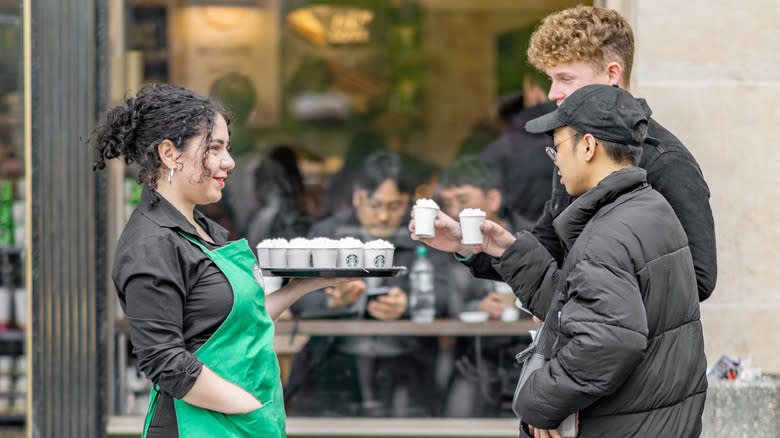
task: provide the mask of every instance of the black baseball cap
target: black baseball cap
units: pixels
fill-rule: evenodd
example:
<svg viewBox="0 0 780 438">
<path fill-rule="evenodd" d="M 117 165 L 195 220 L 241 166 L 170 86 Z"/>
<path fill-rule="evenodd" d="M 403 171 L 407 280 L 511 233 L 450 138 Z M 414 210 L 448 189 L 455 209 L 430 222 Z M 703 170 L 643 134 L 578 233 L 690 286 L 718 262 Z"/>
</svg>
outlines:
<svg viewBox="0 0 780 438">
<path fill-rule="evenodd" d="M 616 143 L 639 146 L 645 141 L 645 136 L 638 133 L 635 129 L 636 125 L 648 123 L 649 115 L 643 105 L 628 92 L 616 86 L 597 84 L 584 86 L 567 97 L 556 110 L 527 122 L 525 126 L 527 132 L 535 134 L 546 133 L 551 135 L 554 130 L 567 125 L 579 133 L 585 134 L 589 133 L 599 139 Z"/>
</svg>

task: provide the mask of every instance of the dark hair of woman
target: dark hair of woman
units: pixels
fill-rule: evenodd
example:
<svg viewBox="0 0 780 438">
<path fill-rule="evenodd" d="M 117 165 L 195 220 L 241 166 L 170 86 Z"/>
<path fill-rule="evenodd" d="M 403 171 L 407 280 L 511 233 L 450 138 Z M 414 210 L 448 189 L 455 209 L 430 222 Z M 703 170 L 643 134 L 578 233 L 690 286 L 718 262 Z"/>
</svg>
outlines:
<svg viewBox="0 0 780 438">
<path fill-rule="evenodd" d="M 157 187 L 157 181 L 160 177 L 161 160 L 158 153 L 158 146 L 165 139 L 170 140 L 180 152 L 185 153 L 189 139 L 206 134 L 206 144 L 210 140 L 215 118 L 219 113 L 229 125 L 229 114 L 220 104 L 180 86 L 154 84 L 142 88 L 136 95 L 115 106 L 106 112 L 104 118 L 91 133 L 88 140 L 95 148 L 94 170 L 103 169 L 107 160 L 120 157 L 129 165 L 135 163 L 138 169 L 137 182 L 154 191 Z M 204 151 L 204 178 L 208 177 L 210 173 L 205 165 L 207 151 Z"/>
</svg>

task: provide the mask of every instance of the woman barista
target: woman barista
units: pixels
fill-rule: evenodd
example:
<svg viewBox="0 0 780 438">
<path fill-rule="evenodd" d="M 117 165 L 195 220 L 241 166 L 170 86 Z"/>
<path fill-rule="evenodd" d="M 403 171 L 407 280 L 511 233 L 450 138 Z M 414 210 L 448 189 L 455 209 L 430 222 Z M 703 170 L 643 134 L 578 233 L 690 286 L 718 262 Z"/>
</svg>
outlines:
<svg viewBox="0 0 780 438">
<path fill-rule="evenodd" d="M 305 293 L 342 281 L 334 279 L 295 280 L 268 297 L 252 273 L 256 259 L 245 240 L 227 242 L 228 232 L 194 208 L 219 201 L 229 173 L 235 164 L 231 156 L 227 113 L 218 104 L 187 89 L 168 85 L 155 85 L 142 89 L 136 96 L 109 110 L 89 138 L 96 151 L 95 169 L 104 168 L 106 160 L 122 156 L 127 164 L 135 163 L 139 169 L 138 182 L 144 186 L 142 197 L 118 241 L 112 276 L 123 309 L 129 322 L 131 339 L 141 370 L 154 384 L 143 437 L 246 437 L 250 436 L 283 437 L 285 423 L 278 363 L 272 348 L 273 320 Z"/>
</svg>

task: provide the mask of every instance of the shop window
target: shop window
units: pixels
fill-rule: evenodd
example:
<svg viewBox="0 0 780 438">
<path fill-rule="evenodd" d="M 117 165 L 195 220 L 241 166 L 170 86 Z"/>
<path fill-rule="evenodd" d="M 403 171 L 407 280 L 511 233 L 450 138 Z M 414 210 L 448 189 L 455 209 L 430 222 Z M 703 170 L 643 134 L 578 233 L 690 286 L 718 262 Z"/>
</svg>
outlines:
<svg viewBox="0 0 780 438">
<path fill-rule="evenodd" d="M 539 2 L 403 0 L 326 0 L 209 2 L 204 0 L 171 2 L 131 1 L 127 49 L 142 52 L 144 81 L 175 82 L 220 99 L 233 112 L 231 136 L 237 163 L 220 203 L 203 209 L 228 227 L 235 237 L 248 237 L 252 246 L 267 238 L 307 236 L 315 223 L 353 207 L 352 174 L 373 151 L 388 150 L 398 154 L 415 188 L 410 199 L 435 197 L 438 172 L 460 155 L 475 153 L 501 134 L 493 113 L 499 96 L 522 89 L 528 68 L 524 52 L 534 25 L 553 9 L 538 9 Z M 425 334 L 416 329 L 394 339 L 366 328 L 370 342 L 362 342 L 355 336 L 333 336 L 322 331 L 331 326 L 340 335 L 347 331 L 336 318 L 355 315 L 320 312 L 319 318 L 331 318 L 320 326 L 304 325 L 302 333 L 294 321 L 281 321 L 276 341 L 284 380 L 288 385 L 288 409 L 290 416 L 442 417 L 513 417 L 509 405 L 516 371 L 512 359 L 524 338 L 500 336 L 501 328 L 480 337 L 459 328 L 454 336 L 432 328 Z M 135 370 L 130 346 L 125 344 L 125 403 L 119 414 L 144 414 L 149 384 Z M 455 320 L 465 305 L 447 303 L 439 321 Z M 398 353 L 423 346 L 431 354 L 409 357 Z M 328 396 L 323 399 L 304 397 L 312 389 Z M 555 2 L 556 8 L 570 7 L 574 2 Z M 385 286 L 369 279 L 368 288 Z M 411 372 L 422 369 L 432 372 L 423 376 Z M 393 381 L 403 381 L 403 386 L 387 387 Z M 320 362 L 328 354 L 334 361 Z M 365 318 L 366 327 L 375 322 Z"/>
</svg>

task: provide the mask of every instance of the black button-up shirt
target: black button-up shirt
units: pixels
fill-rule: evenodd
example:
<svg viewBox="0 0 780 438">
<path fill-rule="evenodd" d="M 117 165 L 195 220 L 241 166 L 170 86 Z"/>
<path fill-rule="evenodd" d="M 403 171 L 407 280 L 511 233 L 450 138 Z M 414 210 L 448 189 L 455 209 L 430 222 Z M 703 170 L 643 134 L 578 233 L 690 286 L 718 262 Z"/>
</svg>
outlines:
<svg viewBox="0 0 780 438">
<path fill-rule="evenodd" d="M 122 308 L 129 323 L 131 340 L 140 370 L 165 393 L 180 399 L 190 390 L 201 370 L 203 364 L 193 354 L 217 329 L 230 313 L 233 303 L 233 292 L 228 280 L 202 250 L 179 233 L 185 233 L 195 238 L 211 250 L 227 243 L 228 231 L 195 210 L 194 219 L 214 239 L 215 245 L 202 240 L 193 225 L 169 202 L 157 194 L 159 201 L 153 204 L 155 193 L 145 188 L 140 201 L 132 214 L 118 241 L 112 276 Z"/>
</svg>

